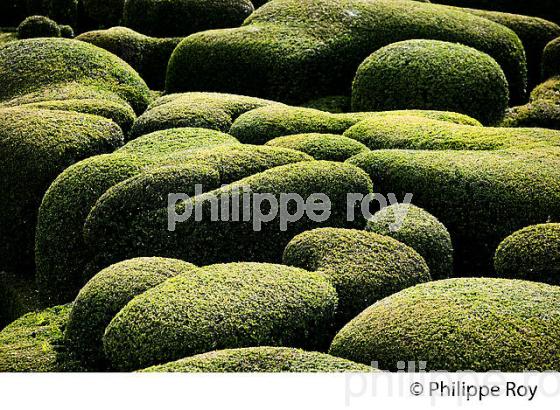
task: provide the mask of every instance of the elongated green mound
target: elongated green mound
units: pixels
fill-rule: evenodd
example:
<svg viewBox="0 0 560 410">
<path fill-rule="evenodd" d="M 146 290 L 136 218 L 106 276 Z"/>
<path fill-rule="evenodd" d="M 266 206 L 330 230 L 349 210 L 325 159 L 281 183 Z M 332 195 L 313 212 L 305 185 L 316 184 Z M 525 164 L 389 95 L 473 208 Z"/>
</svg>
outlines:
<svg viewBox="0 0 560 410">
<path fill-rule="evenodd" d="M 507 78 L 513 103 L 523 101 L 526 93 L 526 62 L 522 43 L 513 31 L 489 20 L 443 6 L 405 0 L 275 0 L 264 5 L 254 12 L 240 28 L 208 31 L 194 34 L 183 40 L 173 53 L 169 63 L 166 84 L 166 92 L 195 91 L 218 91 L 250 95 L 295 104 L 303 103 L 316 98 L 335 95 L 349 95 L 352 81 L 358 67 L 368 55 L 381 48 L 397 41 L 412 39 L 431 39 L 465 44 L 489 55 L 497 61 Z"/>
<path fill-rule="evenodd" d="M 139 369 L 147 366 L 217 349 L 248 347 L 261 345 L 299 347 L 312 349 L 324 346 L 328 339 L 329 329 L 337 303 L 336 291 L 322 275 L 280 265 L 248 263 L 237 263 L 204 267 L 175 277 L 135 298 L 111 321 L 104 335 L 104 348 L 113 365 L 120 369 Z"/>
<path fill-rule="evenodd" d="M 146 36 L 124 27 L 114 27 L 107 30 L 93 31 L 84 33 L 75 38 L 78 40 L 83 41 L 104 49 L 120 57 L 134 68 L 152 89 L 156 89 L 160 90 L 164 88 L 166 70 L 168 62 L 172 52 L 181 40 L 180 38 L 155 38 Z"/>
<path fill-rule="evenodd" d="M 161 203 L 142 201 L 147 192 L 160 193 L 165 187 L 166 179 L 176 184 L 181 182 L 181 171 L 189 172 L 189 168 L 209 168 L 207 172 L 198 174 L 206 182 L 214 180 L 214 175 L 219 176 L 214 185 L 203 185 L 203 191 L 213 189 L 221 184 L 227 184 L 273 167 L 300 161 L 308 161 L 312 158 L 303 153 L 281 148 L 245 146 L 237 143 L 228 136 L 215 131 L 198 129 L 189 131 L 167 131 L 162 134 L 156 133 L 131 142 L 113 154 L 90 158 L 67 169 L 55 180 L 45 195 L 39 212 L 36 242 L 37 277 L 42 298 L 46 304 L 61 300 L 72 301 L 79 290 L 91 276 L 109 264 L 129 257 L 114 260 L 110 257 L 105 266 L 95 266 L 85 273 L 86 265 L 92 261 L 91 251 L 84 242 L 84 224 L 88 215 L 104 193 L 114 187 L 113 193 L 107 193 L 107 199 L 117 196 L 108 203 L 126 204 L 129 198 L 142 207 L 135 210 L 129 207 L 115 208 L 138 213 L 146 206 L 151 209 Z M 108 223 L 113 230 L 118 232 L 124 225 L 124 232 L 129 226 L 146 227 L 146 221 L 156 228 L 151 233 L 167 231 L 167 215 L 160 227 L 157 219 L 134 222 L 119 215 L 117 219 L 98 222 Z M 128 236 L 118 239 L 125 244 L 124 249 L 142 250 L 142 242 L 138 239 L 147 235 L 145 230 L 136 241 Z M 168 172 L 149 174 L 141 177 L 142 172 L 155 171 L 163 167 L 172 167 Z M 136 176 L 139 178 L 116 188 L 120 183 Z M 120 250 L 116 247 L 108 256 L 116 257 Z M 188 188 L 187 194 L 194 188 L 183 183 L 182 188 Z M 127 197 L 117 198 L 122 188 Z M 159 183 L 152 188 L 150 183 L 159 178 Z M 149 237 L 148 243 L 157 242 L 157 238 Z M 154 195 L 147 195 L 147 200 L 155 201 Z M 137 253 L 133 256 L 150 256 L 154 253 L 141 255 Z M 167 201 L 167 193 L 160 200 Z M 112 241 L 112 237 L 108 235 L 106 241 Z M 185 249 L 184 243 L 178 248 Z M 131 248 L 131 243 L 139 247 Z M 223 146 L 218 142 L 222 138 Z"/>
<path fill-rule="evenodd" d="M 385 297 L 406 288 L 431 279 L 428 267 L 422 257 L 411 248 L 391 238 L 373 233 L 355 230 L 330 228 L 323 228 L 302 233 L 290 241 L 284 252 L 282 263 L 321 273 L 334 285 L 339 297 L 339 307 L 337 311 L 337 325 L 342 326 L 368 306 Z"/>
<path fill-rule="evenodd" d="M 395 193 L 397 198 L 403 198 L 406 193 L 412 193 L 414 203 L 439 219 L 449 229 L 455 249 L 456 269 L 461 273 L 477 272 L 486 274 L 492 271 L 492 259 L 494 251 L 502 239 L 517 230 L 528 225 L 560 220 L 560 158 L 557 149 L 535 149 L 528 151 L 417 151 L 381 150 L 359 155 L 347 161 L 364 169 L 371 177 L 377 192 L 385 194 L 390 192 Z"/>
<path fill-rule="evenodd" d="M 317 160 L 340 161 L 344 161 L 349 158 L 360 153 L 369 150 L 366 146 L 352 139 L 338 135 L 328 134 L 310 133 L 312 134 L 299 134 L 276 138 L 266 143 L 269 146 L 288 148 L 304 152 Z"/>
<path fill-rule="evenodd" d="M 434 119 L 411 116 L 392 116 L 390 117 L 378 117 L 365 120 L 348 129 L 343 135 L 362 143 L 372 150 L 386 149 L 445 150 L 495 150 L 512 148 L 523 149 L 532 149 L 540 147 L 560 147 L 560 132 L 553 130 L 526 128 L 514 128 L 482 127 L 451 123 Z"/>
<path fill-rule="evenodd" d="M 372 219 L 368 220 L 366 230 L 382 235 L 389 236 L 409 246 L 418 252 L 425 260 L 430 270 L 431 278 L 436 279 L 442 279 L 449 278 L 453 272 L 453 247 L 450 235 L 446 227 L 433 216 L 424 210 L 413 205 L 400 204 L 387 207 L 374 214 Z"/>
<path fill-rule="evenodd" d="M 0 268 L 10 271 L 28 271 L 33 265 L 34 236 L 38 209 L 44 194 L 51 183 L 65 168 L 82 159 L 94 155 L 112 151 L 123 143 L 123 133 L 114 122 L 101 117 L 64 111 L 33 109 L 15 107 L 0 110 L 0 181 L 2 188 L 2 205 L 0 209 Z"/>
<path fill-rule="evenodd" d="M 388 45 L 373 53 L 359 67 L 352 86 L 352 110 L 357 111 L 377 111 L 403 109 L 418 109 L 452 111 L 466 114 L 479 120 L 484 124 L 495 124 L 502 119 L 508 106 L 508 83 L 500 66 L 489 56 L 475 49 L 461 45 L 431 40 L 409 40 Z M 467 95 L 465 89 L 469 90 Z"/>
<path fill-rule="evenodd" d="M 30 16 L 20 23 L 17 29 L 17 37 L 20 39 L 26 39 L 40 37 L 61 37 L 61 32 L 60 28 L 56 22 L 44 16 Z"/>
<path fill-rule="evenodd" d="M 107 366 L 102 344 L 103 335 L 107 326 L 118 312 L 133 298 L 158 285 L 169 278 L 188 271 L 194 269 L 194 265 L 177 260 L 158 258 L 137 258 L 118 263 L 103 270 L 90 280 L 80 292 L 74 302 L 65 332 L 64 346 L 75 359 L 79 360 L 83 367 L 92 370 L 103 370 Z"/>
<path fill-rule="evenodd" d="M 560 76 L 560 34 L 557 38 L 549 42 L 546 46 L 544 50 L 543 58 L 542 63 L 542 69 L 543 77 L 547 79 L 554 76 Z"/>
<path fill-rule="evenodd" d="M 137 119 L 131 132 L 134 137 L 164 129 L 182 127 L 199 127 L 228 132 L 234 121 L 242 114 L 248 111 L 275 103 L 271 101 L 256 98 L 237 95 L 214 93 L 196 93 L 173 94 L 161 97 L 151 104 L 148 110 Z"/>
<path fill-rule="evenodd" d="M 445 280 L 420 285 L 404 290 L 377 303 L 364 311 L 341 330 L 332 342 L 329 354 L 368 364 L 377 360 L 381 369 L 396 370 L 398 361 L 426 362 L 426 371 L 471 371 L 484 372 L 494 370 L 506 372 L 560 370 L 560 358 L 556 353 L 560 347 L 560 288 L 544 284 L 503 279 L 470 278 Z"/>
<path fill-rule="evenodd" d="M 9 325 L 0 332 L 0 372 L 58 372 L 64 370 L 64 362 L 60 353 L 64 329 L 71 309 L 70 305 L 49 308 L 43 311 L 27 314 Z"/>
<path fill-rule="evenodd" d="M 556 285 L 560 284 L 560 223 L 549 223 L 530 226 L 517 231 L 503 240 L 495 252 L 494 263 L 496 273 L 501 277 L 522 279 L 538 281 Z"/>
<path fill-rule="evenodd" d="M 170 0 L 166 1 L 154 0 L 126 0 L 124 7 L 124 25 L 148 35 L 163 37 L 184 36 L 201 31 L 214 28 L 237 27 L 255 10 L 250 0 Z"/>
<path fill-rule="evenodd" d="M 219 350 L 190 357 L 173 362 L 148 368 L 142 372 L 174 372 L 193 373 L 197 372 L 212 373 L 266 373 L 289 372 L 293 373 L 362 372 L 372 372 L 371 367 L 322 353 L 305 351 L 300 349 L 281 347 L 255 347 L 247 348 Z"/>
<path fill-rule="evenodd" d="M 75 40 L 48 38 L 40 38 L 7 43 L 0 48 L 0 101 L 6 101 L 24 94 L 37 92 L 46 87 L 52 87 L 58 84 L 77 83 L 94 87 L 106 92 L 115 94 L 130 104 L 137 113 L 142 112 L 147 106 L 149 99 L 149 90 L 145 83 L 131 67 L 113 54 L 92 45 Z"/>
</svg>

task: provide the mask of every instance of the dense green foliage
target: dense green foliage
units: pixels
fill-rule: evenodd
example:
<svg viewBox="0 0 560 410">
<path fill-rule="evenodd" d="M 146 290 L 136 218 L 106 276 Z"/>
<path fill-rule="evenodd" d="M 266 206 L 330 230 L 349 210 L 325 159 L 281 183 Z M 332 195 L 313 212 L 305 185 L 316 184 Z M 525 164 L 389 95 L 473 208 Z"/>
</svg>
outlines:
<svg viewBox="0 0 560 410">
<path fill-rule="evenodd" d="M 560 34 L 557 38 L 549 42 L 545 47 L 542 62 L 542 74 L 545 79 L 555 76 L 560 76 Z"/>
<path fill-rule="evenodd" d="M 467 278 L 443 280 L 420 285 L 402 291 L 383 300 L 368 308 L 343 328 L 335 338 L 329 350 L 330 354 L 367 364 L 377 360 L 381 369 L 396 370 L 398 361 L 425 362 L 427 371 L 497 371 L 510 372 L 558 370 L 560 366 L 560 358 L 557 354 L 560 344 L 560 288 L 544 284 L 504 279 Z"/>
<path fill-rule="evenodd" d="M 279 147 L 288 148 L 304 152 L 317 160 L 340 161 L 344 161 L 349 158 L 369 149 L 361 143 L 349 138 L 344 137 L 340 135 L 312 133 L 310 134 L 298 134 L 276 138 L 267 142 L 265 145 Z"/>
<path fill-rule="evenodd" d="M 20 39 L 26 39 L 40 37 L 61 37 L 61 32 L 60 28 L 56 22 L 44 16 L 29 16 L 17 27 L 17 37 Z"/>
</svg>

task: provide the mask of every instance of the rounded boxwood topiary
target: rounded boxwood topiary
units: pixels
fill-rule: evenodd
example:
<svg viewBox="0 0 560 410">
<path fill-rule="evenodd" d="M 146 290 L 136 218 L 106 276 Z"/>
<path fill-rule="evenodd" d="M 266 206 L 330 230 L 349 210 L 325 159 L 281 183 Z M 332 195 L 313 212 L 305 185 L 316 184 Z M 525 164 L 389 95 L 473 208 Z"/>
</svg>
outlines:
<svg viewBox="0 0 560 410">
<path fill-rule="evenodd" d="M 197 372 L 212 373 L 262 373 L 293 372 L 297 373 L 358 372 L 371 372 L 372 368 L 368 366 L 332 356 L 322 353 L 305 351 L 300 349 L 281 347 L 249 347 L 251 348 L 228 349 L 215 351 L 201 354 L 145 369 L 141 372 L 172 372 L 193 373 Z"/>
<path fill-rule="evenodd" d="M 422 109 L 452 111 L 466 114 L 479 120 L 484 124 L 495 124 L 502 119 L 508 106 L 508 83 L 500 66 L 489 56 L 475 49 L 462 45 L 430 40 L 411 40 L 395 43 L 380 49 L 367 58 L 359 67 L 355 77 L 352 89 L 352 110 L 357 111 L 376 111 L 402 109 Z M 469 89 L 468 95 L 464 89 Z"/>
<path fill-rule="evenodd" d="M 476 278 L 462 278 L 431 282 L 407 289 L 380 301 L 367 309 L 349 323 L 336 335 L 329 350 L 330 354 L 366 364 L 377 361 L 381 369 L 396 370 L 399 362 L 426 362 L 426 371 L 475 371 L 480 372 L 495 371 L 512 372 L 558 370 L 560 366 L 560 358 L 557 354 L 560 344 L 560 288 L 544 284 L 504 279 Z"/>
<path fill-rule="evenodd" d="M 75 37 L 74 29 L 69 25 L 61 25 L 60 24 L 59 29 L 60 27 L 61 37 L 71 39 Z"/>
<path fill-rule="evenodd" d="M 560 76 L 560 36 L 555 39 L 549 42 L 546 46 L 544 50 L 542 62 L 542 74 L 545 79 L 548 79 L 554 76 Z"/>
<path fill-rule="evenodd" d="M 288 148 L 304 152 L 317 160 L 340 161 L 344 161 L 349 158 L 360 153 L 369 150 L 366 146 L 352 139 L 338 135 L 328 134 L 310 133 L 312 134 L 299 134 L 276 138 L 266 143 L 269 146 Z"/>
<path fill-rule="evenodd" d="M 103 340 L 106 353 L 115 368 L 125 370 L 138 369 L 217 349 L 248 347 L 261 345 L 312 348 L 323 347 L 328 339 L 330 324 L 337 305 L 336 291 L 322 275 L 280 265 L 249 263 L 230 264 L 207 266 L 172 278 L 136 297 L 117 314 L 107 328 Z"/>
<path fill-rule="evenodd" d="M 372 219 L 368 220 L 366 230 L 375 233 L 392 237 L 416 250 L 425 260 L 430 270 L 431 278 L 436 279 L 442 279 L 450 277 L 453 272 L 453 247 L 450 235 L 446 227 L 436 218 L 424 210 L 411 204 L 397 204 L 382 209 L 373 215 Z"/>
<path fill-rule="evenodd" d="M 321 273 L 334 285 L 339 297 L 339 307 L 337 311 L 337 326 L 341 327 L 361 311 L 378 300 L 403 289 L 431 279 L 428 267 L 422 257 L 410 247 L 391 238 L 373 233 L 356 230 L 329 228 L 323 228 L 305 232 L 295 237 L 284 250 L 283 263 Z"/>
<path fill-rule="evenodd" d="M 21 22 L 17 29 L 17 37 L 20 39 L 25 39 L 41 37 L 61 37 L 61 30 L 57 23 L 49 18 L 44 16 L 30 16 Z"/>
<path fill-rule="evenodd" d="M 124 15 L 123 19 L 124 25 L 145 34 L 160 37 L 186 36 L 190 34 L 214 28 L 237 27 L 255 10 L 250 0 L 127 0 L 124 6 Z"/>
<path fill-rule="evenodd" d="M 495 272 L 501 277 L 531 280 L 549 283 L 555 285 L 560 285 L 560 223 L 549 223 L 530 226 L 515 232 L 503 240 L 497 248 L 494 259 Z"/>
<path fill-rule="evenodd" d="M 133 259 L 118 263 L 103 270 L 91 279 L 81 290 L 73 304 L 64 335 L 64 345 L 73 358 L 80 361 L 82 367 L 92 370 L 103 370 L 107 365 L 102 344 L 102 340 L 105 329 L 115 315 L 133 298 L 158 285 L 169 278 L 193 269 L 196 267 L 183 261 L 153 257 Z"/>
</svg>

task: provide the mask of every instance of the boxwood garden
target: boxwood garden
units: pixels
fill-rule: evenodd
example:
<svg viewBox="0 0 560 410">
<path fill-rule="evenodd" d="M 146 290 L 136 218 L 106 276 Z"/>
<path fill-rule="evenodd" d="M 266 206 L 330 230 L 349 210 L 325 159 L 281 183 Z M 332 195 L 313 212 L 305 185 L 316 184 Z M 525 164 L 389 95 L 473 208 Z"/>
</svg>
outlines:
<svg viewBox="0 0 560 410">
<path fill-rule="evenodd" d="M 397 370 L 399 362 L 425 361 L 428 370 L 560 371 L 560 15 L 555 1 L 415 0 L 3 0 L 0 4 L 0 340 L 0 372 L 368 372 L 376 360 L 381 370 Z M 326 218 L 319 219 L 299 210 L 297 200 L 287 201 L 285 215 L 272 213 L 287 193 L 307 200 L 323 193 L 328 199 Z M 254 206 L 257 197 L 268 198 L 247 216 L 233 218 L 229 205 L 241 197 Z M 228 204 L 228 210 L 215 206 L 214 197 Z M 169 222 L 191 209 L 194 216 Z M 256 214 L 271 216 L 255 225 Z"/>
</svg>

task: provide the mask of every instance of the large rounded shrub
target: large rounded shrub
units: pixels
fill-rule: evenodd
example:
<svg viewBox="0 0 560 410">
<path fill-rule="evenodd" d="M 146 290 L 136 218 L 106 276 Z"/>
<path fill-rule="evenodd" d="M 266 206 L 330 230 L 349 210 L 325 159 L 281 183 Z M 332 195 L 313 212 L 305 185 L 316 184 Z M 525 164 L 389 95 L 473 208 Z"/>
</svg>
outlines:
<svg viewBox="0 0 560 410">
<path fill-rule="evenodd" d="M 286 372 L 304 373 L 351 372 L 368 372 L 373 371 L 371 367 L 322 353 L 305 351 L 300 349 L 281 347 L 249 347 L 251 348 L 230 349 L 220 350 L 201 354 L 145 369 L 143 372 L 172 372 L 193 373 L 197 372 L 212 373 L 258 373 L 263 372 L 267 373 Z"/>
<path fill-rule="evenodd" d="M 560 284 L 560 223 L 549 223 L 530 226 L 515 232 L 503 240 L 497 248 L 494 259 L 495 272 L 501 277 L 523 279 L 544 282 L 556 285 Z"/>
<path fill-rule="evenodd" d="M 560 370 L 560 358 L 557 353 L 560 348 L 560 287 L 530 282 L 500 279 L 470 278 L 466 279 L 451 279 L 423 284 L 407 289 L 380 301 L 367 309 L 349 323 L 337 334 L 329 350 L 330 354 L 367 364 L 377 360 L 381 369 L 396 370 L 399 362 L 426 362 L 426 371 L 475 371 L 479 372 L 496 371 L 511 372 Z"/>
<path fill-rule="evenodd" d="M 549 42 L 545 47 L 542 61 L 542 69 L 543 77 L 547 79 L 554 76 L 560 76 L 560 36 L 555 39 Z"/>
<path fill-rule="evenodd" d="M 500 66 L 489 56 L 475 49 L 462 45 L 430 40 L 410 40 L 395 43 L 380 49 L 367 58 L 359 67 L 352 86 L 352 107 L 354 111 L 375 111 L 405 109 L 419 109 L 452 111 L 466 114 L 479 120 L 484 124 L 494 124 L 502 119 L 508 106 L 508 83 Z"/>
<path fill-rule="evenodd" d="M 314 348 L 323 347 L 328 339 L 330 325 L 337 303 L 336 291 L 322 275 L 280 265 L 248 263 L 237 263 L 204 267 L 175 277 L 135 298 L 111 321 L 104 335 L 104 348 L 112 364 L 119 369 L 137 369 L 217 349 L 247 347 L 263 345 Z"/>
<path fill-rule="evenodd" d="M 450 277 L 453 272 L 453 247 L 450 235 L 446 227 L 436 218 L 424 210 L 413 205 L 400 204 L 387 207 L 374 214 L 372 219 L 368 220 L 365 230 L 379 234 L 389 236 L 409 246 L 418 252 L 425 260 L 430 270 L 431 278 L 436 279 L 442 279 Z"/>
<path fill-rule="evenodd" d="M 40 37 L 61 37 L 61 32 L 60 28 L 56 22 L 44 16 L 30 16 L 20 23 L 17 29 L 17 37 L 20 39 L 26 39 Z"/>
<path fill-rule="evenodd" d="M 431 279 L 428 267 L 422 257 L 411 248 L 391 238 L 373 233 L 356 230 L 329 228 L 323 228 L 305 232 L 292 239 L 284 251 L 282 263 L 322 273 L 334 285 L 339 297 L 339 307 L 337 311 L 337 325 L 341 326 L 371 304 L 391 294 L 406 288 Z"/>
<path fill-rule="evenodd" d="M 124 16 L 123 21 L 124 25 L 145 34 L 161 37 L 171 37 L 186 36 L 190 34 L 214 28 L 237 27 L 255 10 L 250 0 L 127 0 L 124 6 Z"/>
</svg>

